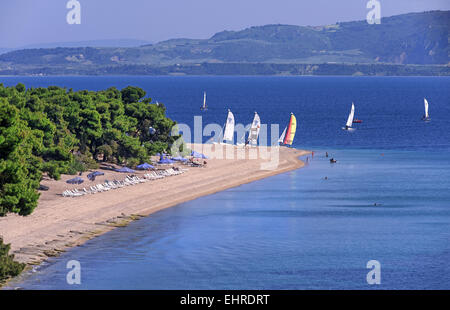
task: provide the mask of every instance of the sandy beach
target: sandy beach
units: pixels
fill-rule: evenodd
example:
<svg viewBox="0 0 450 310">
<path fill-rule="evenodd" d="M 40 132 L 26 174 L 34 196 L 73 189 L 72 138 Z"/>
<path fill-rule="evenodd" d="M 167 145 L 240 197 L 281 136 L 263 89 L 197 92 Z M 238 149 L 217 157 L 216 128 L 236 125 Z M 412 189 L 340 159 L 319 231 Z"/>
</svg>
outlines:
<svg viewBox="0 0 450 310">
<path fill-rule="evenodd" d="M 59 181 L 44 179 L 41 184 L 49 186 L 50 190 L 41 192 L 38 206 L 31 215 L 24 217 L 13 214 L 0 218 L 0 234 L 6 243 L 11 243 L 11 251 L 17 260 L 29 264 L 38 264 L 51 256 L 55 256 L 66 249 L 80 244 L 98 235 L 127 224 L 128 222 L 189 200 L 287 171 L 300 168 L 305 164 L 297 158 L 310 152 L 283 147 L 278 148 L 279 161 L 277 166 L 267 170 L 263 166 L 270 161 L 259 156 L 255 159 L 249 159 L 261 151 L 257 148 L 228 147 L 228 159 L 211 158 L 219 151 L 223 151 L 223 147 L 218 145 L 206 147 L 199 145 L 191 145 L 193 149 L 209 156 L 206 167 L 187 167 L 178 163 L 180 167 L 189 169 L 185 173 L 105 192 L 70 198 L 60 195 L 66 189 L 82 188 L 115 179 L 123 180 L 127 174 L 104 170 L 105 176 L 97 177 L 94 182 L 87 180 L 86 173 L 82 174 L 85 181 L 82 185 L 70 185 L 65 182 L 74 176 L 63 175 Z M 147 172 L 139 171 L 135 175 L 142 176 Z"/>
</svg>

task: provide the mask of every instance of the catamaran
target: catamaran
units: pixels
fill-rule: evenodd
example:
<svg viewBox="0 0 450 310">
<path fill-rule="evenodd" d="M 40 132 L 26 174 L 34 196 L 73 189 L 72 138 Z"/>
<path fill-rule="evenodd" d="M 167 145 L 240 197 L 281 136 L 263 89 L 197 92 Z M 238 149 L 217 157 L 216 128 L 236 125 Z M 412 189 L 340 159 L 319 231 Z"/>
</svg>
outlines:
<svg viewBox="0 0 450 310">
<path fill-rule="evenodd" d="M 247 142 L 248 144 L 253 145 L 257 145 L 258 138 L 260 130 L 261 124 L 260 118 L 256 111 L 254 117 L 254 118 L 251 126 L 249 136 Z"/>
<path fill-rule="evenodd" d="M 220 143 L 234 142 L 233 141 L 234 133 L 235 121 L 234 116 L 230 109 L 228 109 L 228 113 L 227 120 L 225 125 L 225 129 L 223 131 L 223 136 Z"/>
<path fill-rule="evenodd" d="M 206 92 L 204 92 L 203 104 L 200 109 L 200 110 L 205 111 L 207 110 L 206 99 Z"/>
<path fill-rule="evenodd" d="M 291 115 L 289 123 L 282 133 L 278 141 L 279 144 L 282 145 L 291 146 L 293 142 L 295 136 L 297 124 L 296 118 L 292 112 L 291 111 Z"/>
<path fill-rule="evenodd" d="M 423 121 L 430 121 L 430 118 L 428 112 L 429 106 L 428 102 L 426 98 L 424 98 L 424 103 L 425 113 L 423 117 L 422 118 Z"/>
<path fill-rule="evenodd" d="M 355 109 L 354 103 L 352 103 L 352 105 L 350 113 L 348 117 L 348 119 L 345 127 L 341 128 L 344 130 L 352 130 L 353 128 L 351 127 L 353 122 L 354 117 Z"/>
</svg>

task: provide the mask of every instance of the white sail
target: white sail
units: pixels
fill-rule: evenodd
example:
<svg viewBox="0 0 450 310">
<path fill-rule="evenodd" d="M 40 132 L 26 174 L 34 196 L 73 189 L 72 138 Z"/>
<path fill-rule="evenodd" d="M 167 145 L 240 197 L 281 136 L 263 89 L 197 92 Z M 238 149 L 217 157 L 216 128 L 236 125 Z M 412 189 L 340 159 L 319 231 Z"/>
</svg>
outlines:
<svg viewBox="0 0 450 310">
<path fill-rule="evenodd" d="M 206 92 L 204 92 L 203 108 L 204 110 L 206 107 Z"/>
<path fill-rule="evenodd" d="M 261 124 L 259 115 L 258 115 L 256 111 L 255 114 L 250 130 L 249 138 L 248 139 L 251 144 L 256 145 L 257 143 L 258 137 L 260 130 Z"/>
<path fill-rule="evenodd" d="M 229 110 L 228 109 L 228 114 L 225 128 L 223 137 L 223 141 L 233 141 L 234 131 L 235 121 L 233 113 Z"/>
<path fill-rule="evenodd" d="M 425 114 L 425 118 L 429 118 L 428 109 L 429 109 L 429 105 L 427 100 L 425 99 L 427 98 L 424 98 Z"/>
<path fill-rule="evenodd" d="M 284 141 L 287 129 L 287 128 L 286 126 L 280 137 L 278 140 L 278 143 L 283 143 Z"/>
<path fill-rule="evenodd" d="M 354 105 L 352 102 L 352 107 L 349 115 L 348 118 L 346 125 L 347 127 L 351 127 L 353 122 L 355 109 Z"/>
</svg>

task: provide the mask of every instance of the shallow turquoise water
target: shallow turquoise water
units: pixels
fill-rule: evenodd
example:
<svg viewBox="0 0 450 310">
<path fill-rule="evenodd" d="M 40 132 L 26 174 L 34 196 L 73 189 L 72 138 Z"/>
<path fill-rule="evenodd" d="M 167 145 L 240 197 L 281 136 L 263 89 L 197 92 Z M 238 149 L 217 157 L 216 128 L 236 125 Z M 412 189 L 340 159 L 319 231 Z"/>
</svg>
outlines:
<svg viewBox="0 0 450 310">
<path fill-rule="evenodd" d="M 37 272 L 12 285 L 32 289 L 450 289 L 450 122 L 450 78 L 241 78 L 144 78 L 132 77 L 110 78 L 81 78 L 47 78 L 41 81 L 31 77 L 30 83 L 66 84 L 70 87 L 82 88 L 89 83 L 97 88 L 105 88 L 107 83 L 120 85 L 139 84 L 167 105 L 169 115 L 182 122 L 190 123 L 197 112 L 198 101 L 189 101 L 201 88 L 207 88 L 211 103 L 225 107 L 232 103 L 236 118 L 252 112 L 256 104 L 263 121 L 282 122 L 291 109 L 295 112 L 300 124 L 295 146 L 312 148 L 317 152 L 307 167 L 204 197 L 162 211 L 101 236 L 65 253 L 39 268 Z M 351 100 L 359 101 L 359 117 L 365 120 L 354 133 L 348 134 L 339 129 L 346 118 Z M 381 286 L 369 286 L 366 281 L 366 262 L 377 259 L 381 264 Z M 82 285 L 66 284 L 66 262 L 73 259 L 80 260 Z M 425 93 L 433 104 L 432 122 L 425 124 L 420 121 Z M 325 150 L 339 161 L 332 166 L 324 156 Z M 207 119 L 219 122 L 218 112 L 208 112 Z M 237 104 L 231 100 L 230 91 L 234 93 Z"/>
</svg>

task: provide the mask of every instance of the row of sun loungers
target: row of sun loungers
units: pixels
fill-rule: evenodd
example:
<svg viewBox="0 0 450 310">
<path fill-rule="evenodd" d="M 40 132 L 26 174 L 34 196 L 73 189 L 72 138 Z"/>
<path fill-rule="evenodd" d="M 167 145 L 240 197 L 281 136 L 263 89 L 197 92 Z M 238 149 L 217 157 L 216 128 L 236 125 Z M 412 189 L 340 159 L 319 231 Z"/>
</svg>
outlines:
<svg viewBox="0 0 450 310">
<path fill-rule="evenodd" d="M 109 181 L 107 180 L 103 183 L 81 189 L 65 190 L 62 194 L 63 197 L 75 197 L 82 196 L 88 194 L 93 194 L 110 190 L 115 189 L 147 182 L 151 180 L 155 180 L 165 178 L 165 177 L 178 175 L 184 173 L 188 169 L 178 169 L 170 168 L 170 169 L 155 171 L 150 172 L 144 175 L 143 178 L 133 175 L 129 175 L 122 181 L 115 180 L 113 181 Z"/>
</svg>

